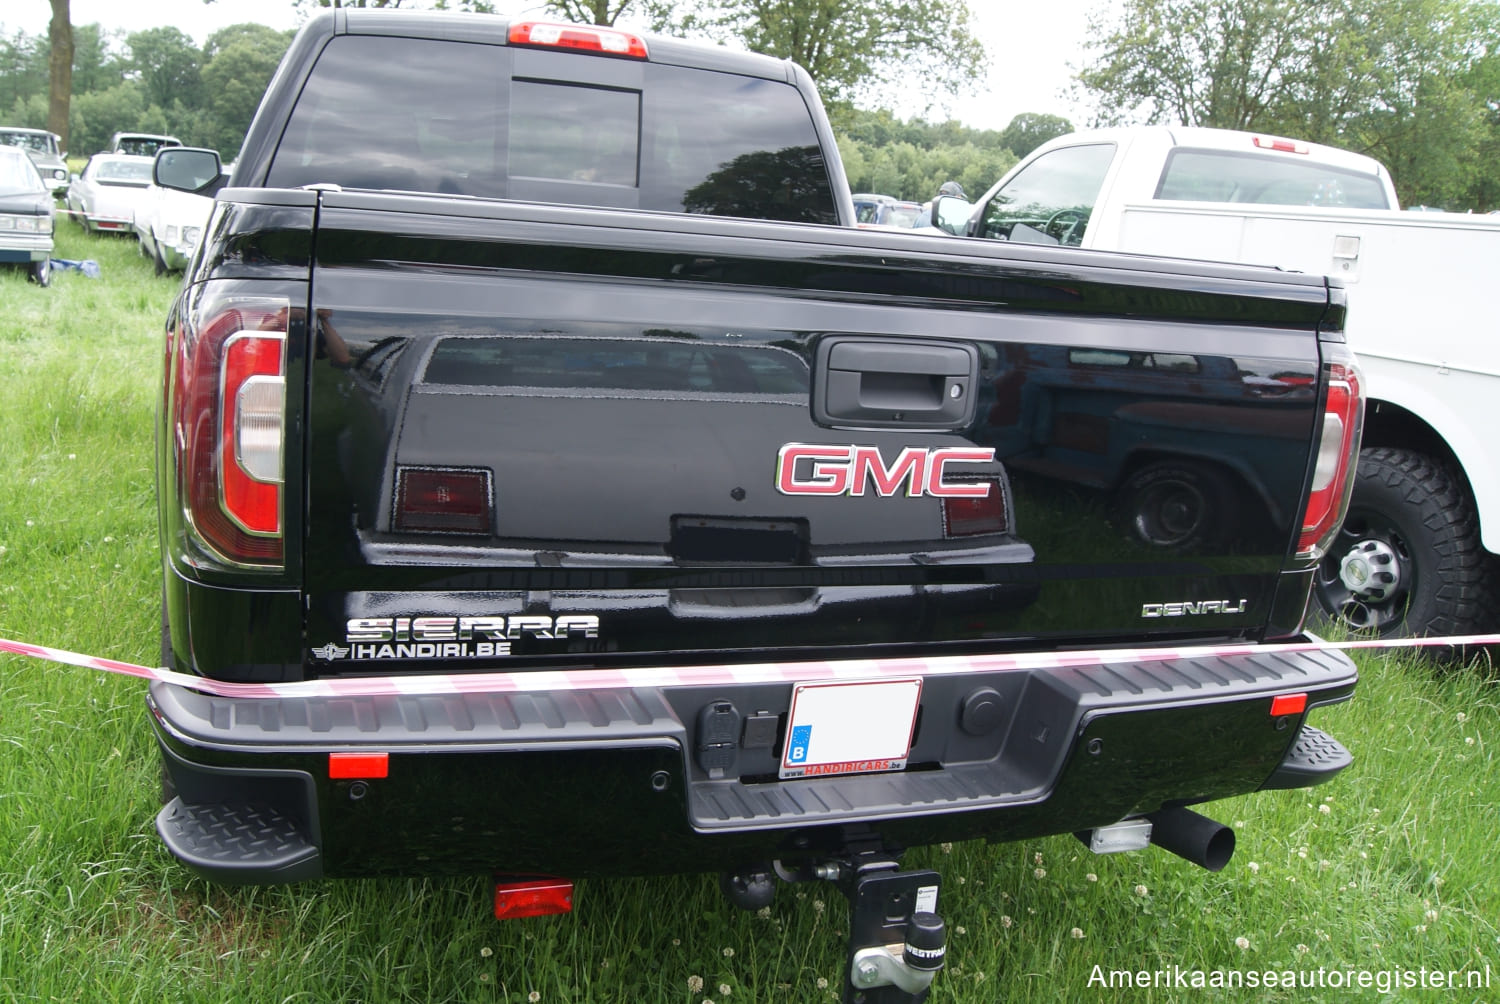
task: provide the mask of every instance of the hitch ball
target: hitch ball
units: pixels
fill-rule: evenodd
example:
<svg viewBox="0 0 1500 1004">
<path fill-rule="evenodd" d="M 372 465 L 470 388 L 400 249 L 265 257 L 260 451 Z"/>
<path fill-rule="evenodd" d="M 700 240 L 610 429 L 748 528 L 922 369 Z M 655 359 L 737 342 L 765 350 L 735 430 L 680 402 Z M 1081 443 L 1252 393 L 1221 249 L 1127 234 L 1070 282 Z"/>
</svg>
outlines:
<svg viewBox="0 0 1500 1004">
<path fill-rule="evenodd" d="M 946 933 L 944 921 L 938 915 L 928 912 L 919 912 L 912 916 L 906 927 L 903 960 L 907 967 L 914 970 L 936 972 L 944 966 Z"/>
<path fill-rule="evenodd" d="M 733 905 L 748 912 L 754 912 L 770 905 L 773 901 L 775 890 L 775 877 L 768 871 L 762 870 L 720 874 L 720 889 Z"/>
</svg>

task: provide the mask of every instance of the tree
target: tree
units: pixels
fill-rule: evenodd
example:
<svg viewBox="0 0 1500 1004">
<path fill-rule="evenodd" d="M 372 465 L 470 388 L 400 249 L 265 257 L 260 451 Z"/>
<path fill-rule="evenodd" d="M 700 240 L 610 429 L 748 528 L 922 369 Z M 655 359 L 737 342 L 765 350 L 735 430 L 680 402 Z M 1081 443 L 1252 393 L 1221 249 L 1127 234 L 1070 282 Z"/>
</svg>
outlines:
<svg viewBox="0 0 1500 1004">
<path fill-rule="evenodd" d="M 63 150 L 68 149 L 69 131 L 69 114 L 72 89 L 72 67 L 74 55 L 73 32 L 70 19 L 70 0 L 50 0 L 52 16 L 49 28 L 49 84 L 48 129 L 59 136 L 59 142 Z"/>
<path fill-rule="evenodd" d="M 166 108 L 176 99 L 188 104 L 197 104 L 200 97 L 201 80 L 200 75 L 201 53 L 190 38 L 176 27 L 160 27 L 133 33 L 127 36 L 126 45 L 131 54 L 132 65 L 139 72 L 148 103 Z"/>
<path fill-rule="evenodd" d="M 1013 117 L 1001 134 L 1000 142 L 1018 158 L 1023 158 L 1045 142 L 1073 131 L 1073 125 L 1065 118 L 1053 114 L 1022 113 Z"/>
<path fill-rule="evenodd" d="M 546 9 L 548 13 L 572 22 L 600 26 L 613 26 L 617 19 L 638 5 L 635 0 L 547 0 Z"/>
<path fill-rule="evenodd" d="M 681 23 L 688 32 L 724 40 L 735 39 L 754 51 L 795 61 L 809 72 L 829 105 L 850 105 L 856 97 L 875 97 L 889 93 L 957 93 L 960 88 L 979 84 L 984 74 L 984 48 L 969 30 L 969 10 L 963 0 L 692 0 Z"/>
<path fill-rule="evenodd" d="M 259 24 L 242 24 L 227 27 L 212 35 L 205 44 L 204 53 L 211 53 L 202 71 L 208 108 L 212 114 L 214 133 L 206 142 L 228 155 L 239 147 L 270 79 L 291 41 L 291 33 L 283 33 Z"/>
<path fill-rule="evenodd" d="M 1127 0 L 1117 20 L 1095 18 L 1090 24 L 1092 60 L 1077 76 L 1098 101 L 1097 125 L 1158 122 L 1271 132 L 1344 147 L 1385 159 L 1406 202 L 1462 199 L 1477 177 L 1497 171 L 1477 154 L 1488 129 L 1484 109 L 1494 93 L 1485 91 L 1474 69 L 1500 42 L 1500 4 L 1479 0 Z"/>
</svg>

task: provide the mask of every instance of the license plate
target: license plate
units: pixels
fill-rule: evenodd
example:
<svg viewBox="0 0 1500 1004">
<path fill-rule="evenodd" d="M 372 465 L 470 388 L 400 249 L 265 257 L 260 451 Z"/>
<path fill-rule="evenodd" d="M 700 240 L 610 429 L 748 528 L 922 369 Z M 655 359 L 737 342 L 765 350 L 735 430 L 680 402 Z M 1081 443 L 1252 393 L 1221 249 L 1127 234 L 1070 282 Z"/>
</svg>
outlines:
<svg viewBox="0 0 1500 1004">
<path fill-rule="evenodd" d="M 799 684 L 794 688 L 788 720 L 787 736 L 779 773 L 782 779 L 900 770 L 906 766 L 921 692 L 921 678 L 870 681 L 834 681 Z"/>
</svg>

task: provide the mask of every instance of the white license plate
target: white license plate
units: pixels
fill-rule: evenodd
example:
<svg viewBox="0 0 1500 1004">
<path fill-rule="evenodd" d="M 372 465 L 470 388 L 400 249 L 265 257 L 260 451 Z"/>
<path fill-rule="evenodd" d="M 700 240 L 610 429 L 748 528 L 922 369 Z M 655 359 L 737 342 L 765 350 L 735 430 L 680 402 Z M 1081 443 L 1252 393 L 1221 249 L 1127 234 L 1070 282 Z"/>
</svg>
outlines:
<svg viewBox="0 0 1500 1004">
<path fill-rule="evenodd" d="M 799 684 L 794 687 L 779 777 L 791 778 L 900 770 L 906 766 L 921 692 L 921 678 L 870 681 L 833 681 Z"/>
</svg>

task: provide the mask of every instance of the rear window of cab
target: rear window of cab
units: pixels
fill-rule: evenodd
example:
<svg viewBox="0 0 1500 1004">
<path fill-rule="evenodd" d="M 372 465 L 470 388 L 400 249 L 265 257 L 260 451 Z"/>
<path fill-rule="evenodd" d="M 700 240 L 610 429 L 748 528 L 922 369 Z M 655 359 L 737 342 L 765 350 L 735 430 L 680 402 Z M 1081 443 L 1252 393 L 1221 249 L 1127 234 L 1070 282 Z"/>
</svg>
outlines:
<svg viewBox="0 0 1500 1004">
<path fill-rule="evenodd" d="M 1369 209 L 1390 209 L 1384 188 L 1378 177 L 1310 160 L 1234 151 L 1180 148 L 1170 151 L 1154 197 L 1158 200 Z"/>
<path fill-rule="evenodd" d="M 782 81 L 640 61 L 464 42 L 368 36 L 338 36 L 324 48 L 300 96 L 270 166 L 266 185 L 289 188 L 324 182 L 354 189 L 394 190 L 829 224 L 838 223 L 836 204 L 810 111 L 796 88 Z"/>
</svg>

